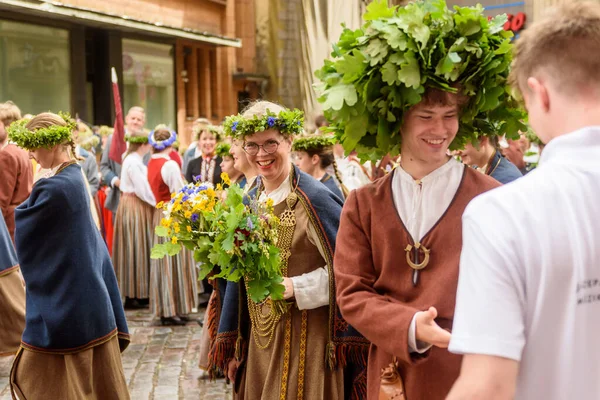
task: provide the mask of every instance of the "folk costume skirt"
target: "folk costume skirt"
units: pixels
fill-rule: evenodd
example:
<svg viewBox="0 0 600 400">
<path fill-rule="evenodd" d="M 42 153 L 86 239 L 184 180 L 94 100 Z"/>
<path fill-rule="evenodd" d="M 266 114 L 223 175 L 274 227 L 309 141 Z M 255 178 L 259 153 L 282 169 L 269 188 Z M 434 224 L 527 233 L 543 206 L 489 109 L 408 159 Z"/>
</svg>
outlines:
<svg viewBox="0 0 600 400">
<path fill-rule="evenodd" d="M 192 309 L 196 307 L 198 299 L 198 291 L 196 270 L 192 252 L 184 248 L 180 253 L 175 256 L 162 258 L 157 260 L 151 260 L 151 286 L 150 296 L 151 308 L 154 315 L 160 317 L 172 317 L 178 315 L 186 315 L 191 313 Z M 158 226 L 163 216 L 161 209 L 154 212 L 153 226 Z M 164 242 L 164 238 L 153 235 L 153 245 Z"/>
<path fill-rule="evenodd" d="M 115 220 L 113 250 L 112 258 L 122 298 L 145 299 L 149 298 L 150 286 L 150 256 L 154 233 L 153 219 L 154 215 L 154 208 L 131 193 L 122 193 Z"/>
<path fill-rule="evenodd" d="M 0 272 L 0 356 L 14 355 L 20 347 L 21 340 L 21 336 L 25 327 L 25 289 L 18 267 L 14 267 Z"/>
<path fill-rule="evenodd" d="M 55 354 L 33 351 L 20 348 L 13 364 L 10 379 L 11 389 L 14 395 L 20 400 L 36 400 L 40 399 L 49 400 L 121 400 L 130 398 L 126 381 L 123 370 L 118 338 L 116 334 L 112 339 L 102 344 L 71 354 Z"/>
</svg>

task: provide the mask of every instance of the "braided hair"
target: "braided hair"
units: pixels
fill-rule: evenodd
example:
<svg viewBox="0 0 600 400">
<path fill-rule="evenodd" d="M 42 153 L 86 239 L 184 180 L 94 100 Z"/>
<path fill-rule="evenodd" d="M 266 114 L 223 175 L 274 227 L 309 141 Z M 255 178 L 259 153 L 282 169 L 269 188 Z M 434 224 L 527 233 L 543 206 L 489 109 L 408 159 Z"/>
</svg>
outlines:
<svg viewBox="0 0 600 400">
<path fill-rule="evenodd" d="M 332 164 L 334 172 L 336 178 L 340 184 L 340 186 L 345 200 L 349 195 L 350 191 L 344 184 L 341 177 L 341 172 L 340 174 L 337 164 L 334 157 Z"/>
</svg>

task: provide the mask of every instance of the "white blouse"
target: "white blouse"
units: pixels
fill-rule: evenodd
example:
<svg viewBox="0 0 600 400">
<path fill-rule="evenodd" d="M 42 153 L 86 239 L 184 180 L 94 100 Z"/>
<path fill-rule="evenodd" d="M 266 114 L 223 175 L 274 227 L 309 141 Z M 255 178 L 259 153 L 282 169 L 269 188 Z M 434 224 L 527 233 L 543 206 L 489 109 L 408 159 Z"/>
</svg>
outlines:
<svg viewBox="0 0 600 400">
<path fill-rule="evenodd" d="M 294 288 L 294 295 L 297 305 L 300 310 L 307 310 L 329 305 L 329 278 L 327 264 L 310 272 L 297 276 L 290 277 Z M 265 202 L 268 198 L 272 199 L 275 205 L 279 204 L 286 200 L 291 191 L 291 186 L 288 178 L 276 189 L 270 193 L 262 192 L 259 198 L 259 202 Z M 320 247 L 317 232 L 309 221 L 307 228 L 308 240 L 316 246 L 325 261 L 324 250 Z"/>
<path fill-rule="evenodd" d="M 134 152 L 126 156 L 122 164 L 120 190 L 124 193 L 134 193 L 139 198 L 152 206 L 156 206 L 156 201 L 149 184 L 147 176 L 147 167 L 144 165 L 142 156 L 135 152 Z"/>
</svg>

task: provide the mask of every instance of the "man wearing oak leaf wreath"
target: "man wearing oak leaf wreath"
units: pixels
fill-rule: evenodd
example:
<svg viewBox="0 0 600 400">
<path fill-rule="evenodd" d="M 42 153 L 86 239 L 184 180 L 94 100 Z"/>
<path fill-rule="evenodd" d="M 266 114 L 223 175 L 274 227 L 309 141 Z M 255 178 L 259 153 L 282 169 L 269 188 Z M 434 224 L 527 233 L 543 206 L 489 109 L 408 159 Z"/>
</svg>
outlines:
<svg viewBox="0 0 600 400">
<path fill-rule="evenodd" d="M 326 64 L 317 74 L 324 84 L 321 98 L 331 127 L 342 140 L 357 140 L 358 156 L 402 153 L 400 165 L 392 173 L 351 193 L 343 208 L 334 261 L 337 299 L 343 317 L 371 342 L 368 362 L 367 385 L 368 399 L 380 399 L 382 370 L 397 360 L 397 370 L 404 383 L 404 394 L 408 400 L 436 400 L 445 398 L 459 374 L 461 357 L 447 352 L 451 335 L 461 247 L 461 217 L 466 206 L 474 197 L 500 185 L 494 179 L 465 166 L 447 155 L 448 148 L 456 149 L 479 137 L 478 125 L 483 122 L 490 123 L 512 136 L 518 132 L 511 127 L 521 126 L 517 118 L 522 115 L 504 89 L 510 63 L 510 34 L 502 32 L 503 16 L 487 21 L 480 7 L 448 10 L 444 2 L 417 2 L 391 10 L 377 0 L 368 7 L 362 32 L 344 31 L 338 44 L 340 57 Z M 353 93 L 340 104 L 330 99 L 342 91 Z M 348 70 L 346 60 L 363 63 Z M 414 24 L 418 15 L 422 18 L 417 28 Z"/>
</svg>

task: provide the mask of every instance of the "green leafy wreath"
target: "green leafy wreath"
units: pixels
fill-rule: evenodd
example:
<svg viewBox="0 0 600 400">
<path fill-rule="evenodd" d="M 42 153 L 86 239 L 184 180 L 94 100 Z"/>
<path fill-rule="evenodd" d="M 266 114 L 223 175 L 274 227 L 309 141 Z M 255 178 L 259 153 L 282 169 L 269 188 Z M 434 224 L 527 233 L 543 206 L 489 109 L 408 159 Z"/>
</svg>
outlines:
<svg viewBox="0 0 600 400">
<path fill-rule="evenodd" d="M 512 96 L 507 82 L 512 56 L 511 32 L 502 30 L 507 18 L 505 14 L 488 20 L 481 5 L 474 7 L 454 7 L 454 11 L 448 10 L 445 0 L 417 1 L 402 7 L 388 7 L 386 0 L 375 0 L 369 4 L 363 17 L 366 22 L 360 29 L 352 30 L 345 28 L 329 60 L 315 73 L 321 82 L 315 85 L 326 116 L 330 123 L 327 130 L 335 133 L 347 151 L 357 150 L 361 158 L 376 160 L 389 153 L 394 155 L 400 152 L 400 129 L 405 111 L 420 102 L 427 87 L 455 93 L 459 90 L 470 99 L 461 111 L 459 132 L 449 148 L 458 150 L 468 141 L 473 141 L 483 135 L 506 135 L 510 138 L 518 138 L 518 131 L 526 129 L 520 120 L 524 118 L 524 111 Z"/>
<path fill-rule="evenodd" d="M 126 141 L 133 144 L 135 143 L 140 144 L 145 144 L 149 142 L 148 136 L 132 136 L 126 135 L 125 137 L 125 141 Z"/>
<path fill-rule="evenodd" d="M 222 142 L 223 143 L 219 143 L 216 147 L 216 155 L 222 158 L 225 157 L 231 157 L 230 151 L 231 147 L 232 146 L 228 143 Z"/>
<path fill-rule="evenodd" d="M 336 142 L 335 137 L 322 135 L 309 135 L 305 136 L 300 136 L 295 138 L 292 145 L 292 151 L 305 151 L 318 150 L 324 148 L 333 146 Z"/>
<path fill-rule="evenodd" d="M 55 125 L 45 128 L 41 128 L 30 130 L 25 127 L 30 119 L 22 119 L 14 122 L 8 127 L 7 131 L 9 140 L 25 150 L 32 150 L 42 148 L 50 149 L 59 144 L 73 142 L 72 132 L 76 129 L 77 124 L 68 113 L 59 112 L 58 115 L 66 122 L 66 126 Z"/>
<path fill-rule="evenodd" d="M 271 129 L 278 130 L 282 135 L 287 136 L 297 135 L 302 133 L 304 129 L 304 113 L 297 109 L 291 110 L 285 109 L 276 114 L 267 109 L 266 114 L 262 116 L 255 115 L 251 118 L 245 118 L 240 114 L 227 117 L 224 123 L 224 130 L 226 135 L 236 138 L 242 138 L 253 134 Z"/>
</svg>

